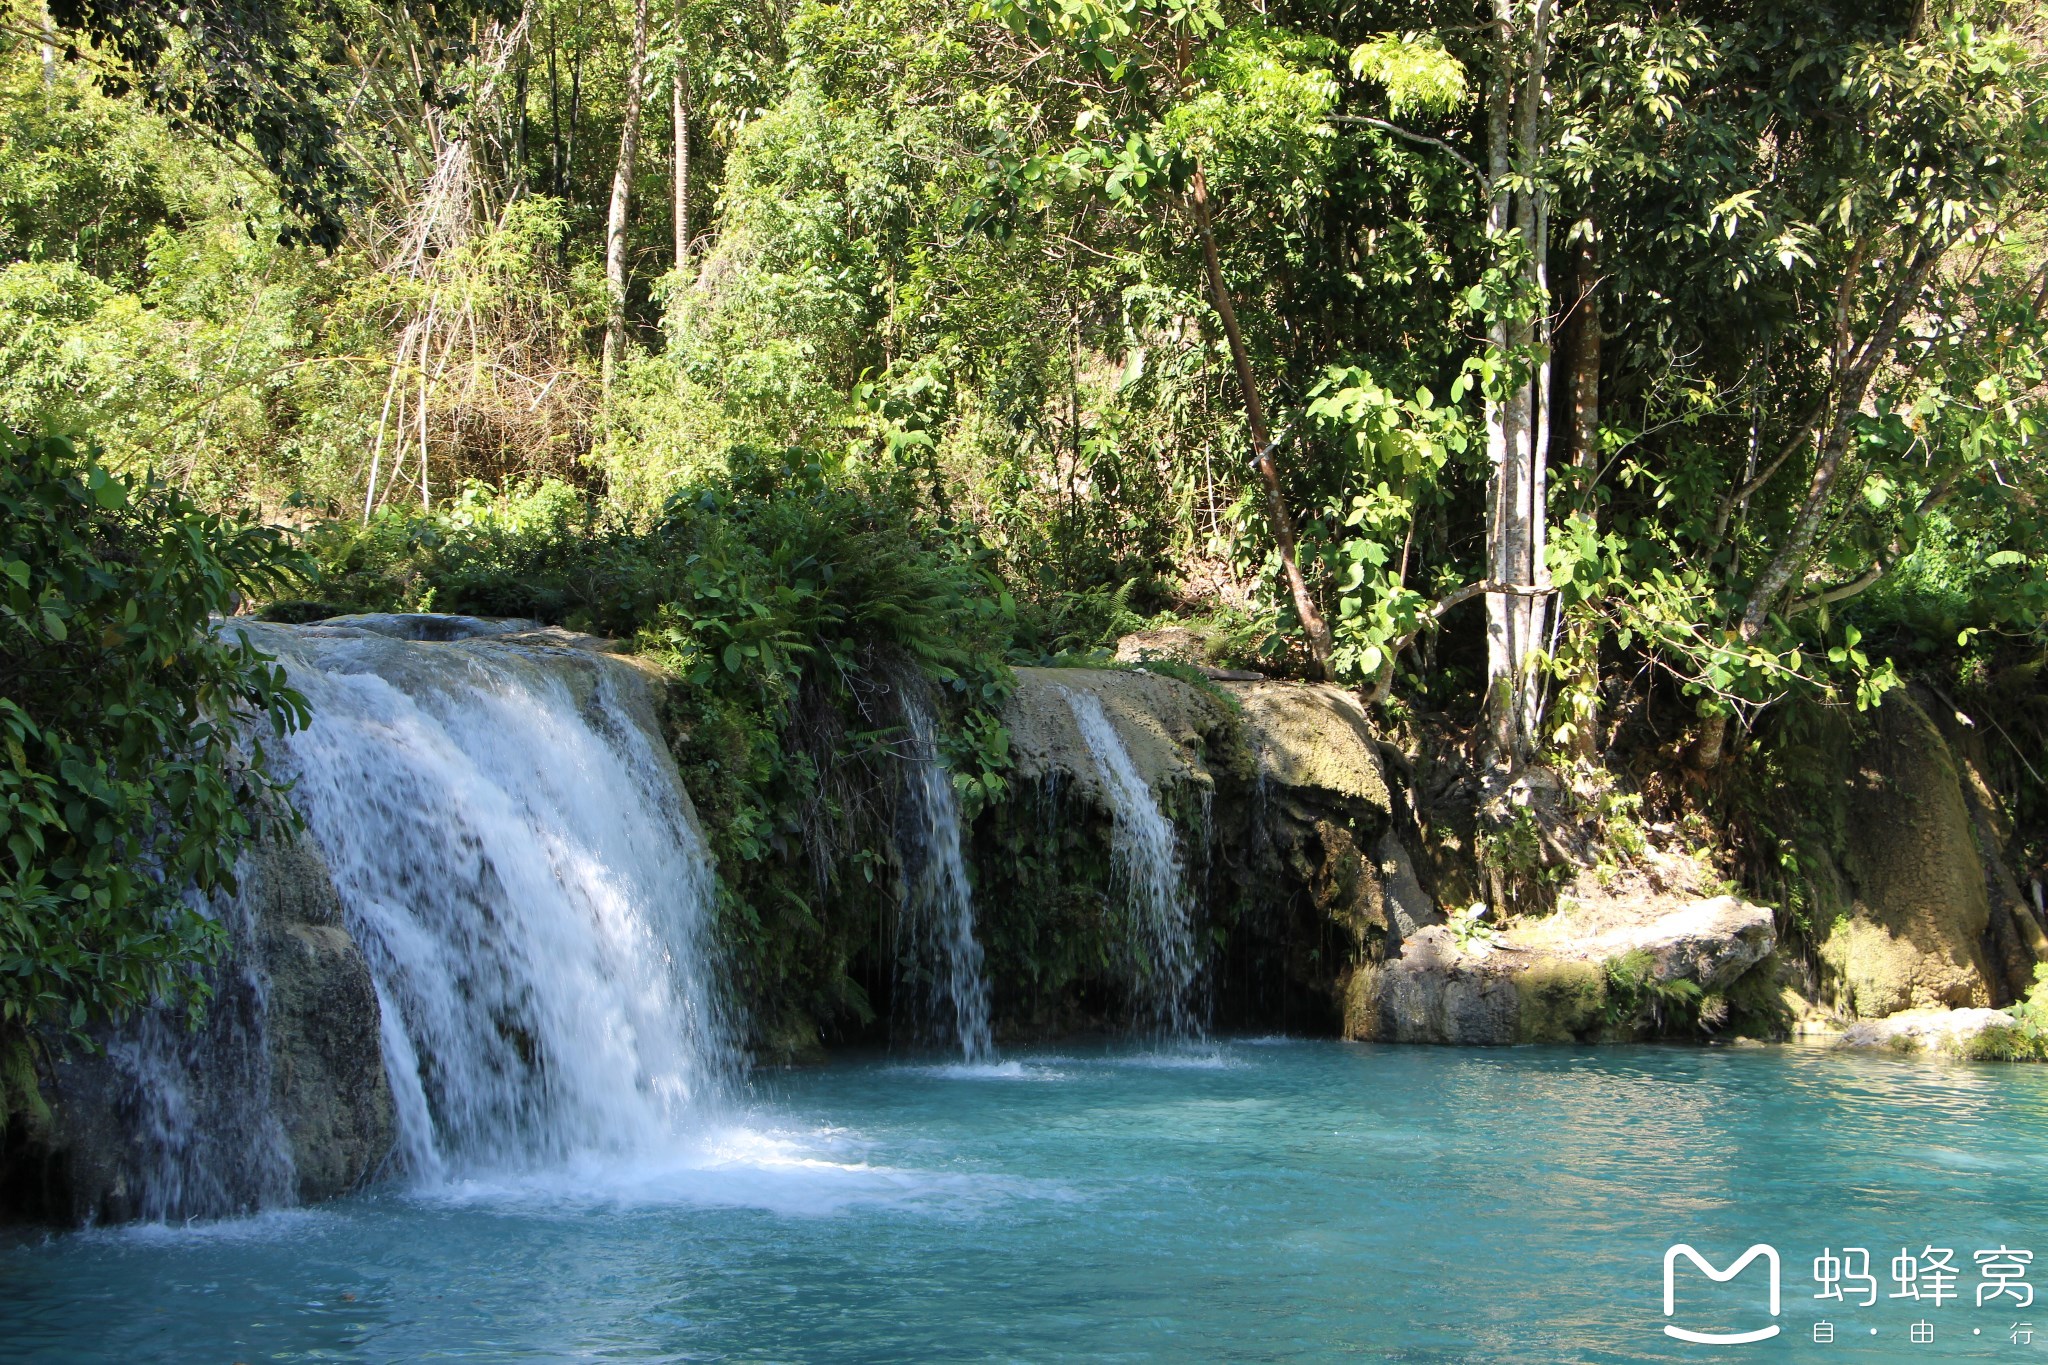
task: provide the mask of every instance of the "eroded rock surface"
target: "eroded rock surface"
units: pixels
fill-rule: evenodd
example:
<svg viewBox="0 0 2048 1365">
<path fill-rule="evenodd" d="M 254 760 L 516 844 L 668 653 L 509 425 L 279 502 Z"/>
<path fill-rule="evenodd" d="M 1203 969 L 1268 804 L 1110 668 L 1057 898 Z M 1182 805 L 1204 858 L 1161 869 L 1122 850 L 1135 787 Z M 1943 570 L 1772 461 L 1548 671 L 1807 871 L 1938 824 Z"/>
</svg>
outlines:
<svg viewBox="0 0 2048 1365">
<path fill-rule="evenodd" d="M 1839 978 L 1842 1001 L 1856 1017 L 1880 1017 L 1909 1008 L 1982 1007 L 1994 1004 L 1984 946 L 1990 917 L 1986 878 L 1958 768 L 1938 729 L 1911 695 L 1894 690 L 1877 710 L 1874 730 L 1856 749 L 1849 780 L 1846 867 L 1854 897 L 1849 914 L 1825 932 L 1820 956 Z"/>
<path fill-rule="evenodd" d="M 1397 956 L 1356 973 L 1346 1003 L 1346 1036 L 1359 1040 L 1480 1045 L 1592 1039 L 1603 1034 L 1630 1036 L 1638 1006 L 1649 1001 L 1655 987 L 1688 981 L 1704 995 L 1725 991 L 1770 955 L 1777 941 L 1770 909 L 1725 896 L 1671 906 L 1641 901 L 1629 911 L 1607 907 L 1599 917 L 1575 917 L 1571 911 L 1521 920 L 1502 933 L 1470 931 L 1463 940 L 1448 926 L 1425 927 L 1408 939 Z M 1605 967 L 1635 954 L 1648 962 L 1643 1000 L 1616 1000 Z"/>
</svg>

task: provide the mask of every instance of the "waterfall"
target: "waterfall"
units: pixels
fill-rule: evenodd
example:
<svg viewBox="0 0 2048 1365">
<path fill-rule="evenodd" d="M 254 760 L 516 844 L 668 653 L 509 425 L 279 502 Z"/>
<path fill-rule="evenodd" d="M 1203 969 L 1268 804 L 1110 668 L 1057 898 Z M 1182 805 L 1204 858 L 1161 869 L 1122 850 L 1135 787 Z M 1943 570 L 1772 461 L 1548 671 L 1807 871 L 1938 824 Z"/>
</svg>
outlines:
<svg viewBox="0 0 2048 1365">
<path fill-rule="evenodd" d="M 530 1167 L 576 1156 L 637 1154 L 664 1146 L 719 1099 L 735 1060 L 711 962 L 712 870 L 691 809 L 655 724 L 647 683 L 629 662 L 547 640 L 464 619 L 395 617 L 302 627 L 239 626 L 282 664 L 313 707 L 312 724 L 283 742 L 277 763 L 333 876 L 348 927 L 368 960 L 383 1014 L 383 1058 L 396 1106 L 403 1164 L 417 1177 Z"/>
<path fill-rule="evenodd" d="M 940 758 L 931 710 L 914 685 L 902 689 L 907 735 L 905 837 L 899 840 L 905 860 L 903 909 L 900 923 L 910 964 L 934 974 L 929 1001 L 934 1015 L 948 1016 L 965 1060 L 974 1065 L 994 1060 L 989 994 L 983 967 L 983 952 L 975 934 L 972 894 L 962 853 L 959 812 L 951 777 Z"/>
<path fill-rule="evenodd" d="M 1061 688 L 1113 812 L 1111 859 L 1114 882 L 1122 890 L 1127 921 L 1126 962 L 1138 1018 L 1146 1026 L 1171 1038 L 1190 1038 L 1199 1033 L 1190 997 L 1199 966 L 1187 900 L 1177 832 L 1139 771 L 1096 695 Z"/>
</svg>

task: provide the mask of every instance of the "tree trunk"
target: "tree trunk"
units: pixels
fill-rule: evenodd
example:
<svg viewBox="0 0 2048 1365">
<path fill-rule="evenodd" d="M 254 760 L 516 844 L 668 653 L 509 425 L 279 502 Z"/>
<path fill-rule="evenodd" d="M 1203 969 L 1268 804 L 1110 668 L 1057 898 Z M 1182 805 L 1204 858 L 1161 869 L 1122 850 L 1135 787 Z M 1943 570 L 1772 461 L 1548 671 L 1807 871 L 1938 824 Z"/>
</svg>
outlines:
<svg viewBox="0 0 2048 1365">
<path fill-rule="evenodd" d="M 1597 530 L 1597 504 L 1594 495 L 1601 464 L 1599 431 L 1602 334 L 1598 293 L 1598 248 L 1595 224 L 1589 217 L 1575 255 L 1575 297 L 1567 375 L 1571 412 L 1574 510 L 1571 515 Z M 1599 631 L 1583 620 L 1572 627 L 1568 647 L 1579 672 L 1572 698 L 1572 752 L 1590 761 L 1598 751 L 1599 720 L 1598 667 Z"/>
<path fill-rule="evenodd" d="M 522 190 L 530 189 L 530 182 L 527 177 L 528 157 L 528 95 L 530 46 L 522 34 L 515 78 L 513 141 L 513 160 L 517 170 L 516 180 Z"/>
<path fill-rule="evenodd" d="M 1220 268 L 1204 173 L 1198 164 L 1192 177 L 1190 198 L 1199 235 L 1210 292 L 1226 336 L 1242 394 L 1255 449 L 1254 464 L 1266 489 L 1269 518 L 1295 608 L 1303 626 L 1318 676 L 1330 677 L 1331 632 L 1315 605 L 1298 564 L 1294 529 L 1286 505 L 1258 388 L 1241 335 L 1233 305 Z"/>
<path fill-rule="evenodd" d="M 549 44 L 547 58 L 549 93 L 550 146 L 549 153 L 549 193 L 557 197 L 562 194 L 563 151 L 559 79 L 554 23 L 551 15 L 549 30 Z"/>
<path fill-rule="evenodd" d="M 42 83 L 46 92 L 52 90 L 56 83 L 56 62 L 55 25 L 46 2 L 41 8 L 42 41 L 39 45 Z"/>
<path fill-rule="evenodd" d="M 1517 0 L 1494 0 L 1494 26 L 1501 67 L 1489 95 L 1489 163 L 1493 188 L 1487 225 L 1496 236 L 1512 226 L 1525 245 L 1524 284 L 1538 311 L 1534 318 L 1499 319 L 1489 327 L 1489 340 L 1498 358 L 1520 357 L 1542 348 L 1533 373 L 1487 401 L 1485 417 L 1492 477 L 1488 532 L 1489 577 L 1521 591 L 1487 595 L 1488 665 L 1484 740 L 1487 765 L 1503 772 L 1526 760 L 1536 750 L 1543 693 L 1535 657 L 1546 648 L 1549 578 L 1545 556 L 1548 444 L 1550 440 L 1547 271 L 1547 205 L 1539 191 L 1513 192 L 1507 183 L 1512 175 L 1527 183 L 1535 177 L 1542 148 L 1544 85 L 1551 0 L 1536 0 L 1525 33 L 1519 22 Z"/>
<path fill-rule="evenodd" d="M 687 268 L 690 245 L 689 202 L 689 101 L 686 71 L 679 60 L 672 82 L 672 112 L 674 151 L 674 242 L 675 268 L 679 273 Z"/>
<path fill-rule="evenodd" d="M 1843 323 L 1843 341 L 1837 344 L 1832 412 L 1806 496 L 1792 530 L 1753 584 L 1739 628 L 1743 641 L 1754 640 L 1796 575 L 1802 573 L 1829 505 L 1833 488 L 1868 390 L 1907 313 L 1916 303 L 1947 248 L 1948 238 L 1934 234 L 1922 239 L 1913 233 L 1904 241 L 1896 259 L 1906 262 L 1883 311 L 1860 344 L 1848 346 L 1847 323 Z M 1844 281 L 1845 299 L 1855 280 Z"/>
<path fill-rule="evenodd" d="M 559 194 L 566 201 L 572 197 L 576 154 L 579 140 L 581 105 L 581 77 L 585 56 L 582 51 L 578 51 L 571 62 L 567 136 L 564 145 L 562 170 Z M 566 247 L 567 234 L 563 234 Z"/>
<path fill-rule="evenodd" d="M 637 153 L 649 33 L 651 0 L 636 0 L 633 45 L 628 74 L 620 153 L 611 191 L 606 237 L 606 269 L 608 313 L 601 368 L 602 385 L 608 392 L 624 337 L 626 292 L 626 241 L 631 185 Z"/>
</svg>

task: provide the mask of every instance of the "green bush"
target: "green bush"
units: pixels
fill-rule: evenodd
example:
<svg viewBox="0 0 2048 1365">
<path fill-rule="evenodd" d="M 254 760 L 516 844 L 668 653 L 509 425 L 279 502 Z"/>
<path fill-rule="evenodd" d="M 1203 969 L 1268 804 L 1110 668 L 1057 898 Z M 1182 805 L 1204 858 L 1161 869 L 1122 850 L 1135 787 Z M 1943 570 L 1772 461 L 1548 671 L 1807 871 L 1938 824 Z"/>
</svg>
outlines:
<svg viewBox="0 0 2048 1365">
<path fill-rule="evenodd" d="M 217 953 L 219 930 L 187 899 L 191 893 L 233 889 L 235 859 L 271 809 L 262 732 L 280 735 L 305 721 L 305 702 L 285 685 L 283 670 L 245 641 L 216 634 L 208 618 L 234 610 L 241 594 L 279 592 L 309 565 L 279 532 L 202 510 L 163 482 L 115 477 L 61 439 L 0 447 L 0 869 L 0 1037 L 49 1023 L 77 1030 L 162 998 L 204 1003 L 204 985 L 193 969 Z"/>
</svg>

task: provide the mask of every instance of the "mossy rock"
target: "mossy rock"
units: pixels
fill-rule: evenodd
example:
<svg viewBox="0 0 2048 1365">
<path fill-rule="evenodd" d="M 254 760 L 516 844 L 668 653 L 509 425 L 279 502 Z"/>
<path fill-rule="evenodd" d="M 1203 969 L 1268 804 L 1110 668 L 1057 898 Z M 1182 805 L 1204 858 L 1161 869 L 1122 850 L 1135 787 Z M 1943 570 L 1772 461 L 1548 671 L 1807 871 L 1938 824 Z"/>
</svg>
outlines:
<svg viewBox="0 0 2048 1365">
<path fill-rule="evenodd" d="M 1605 976 L 1598 964 L 1577 960 L 1548 960 L 1539 962 L 1516 977 L 1515 983 L 1519 1001 L 1517 1041 L 1535 1043 L 1580 1041 L 1597 1033 L 1602 1026 L 1607 1000 Z"/>
</svg>

